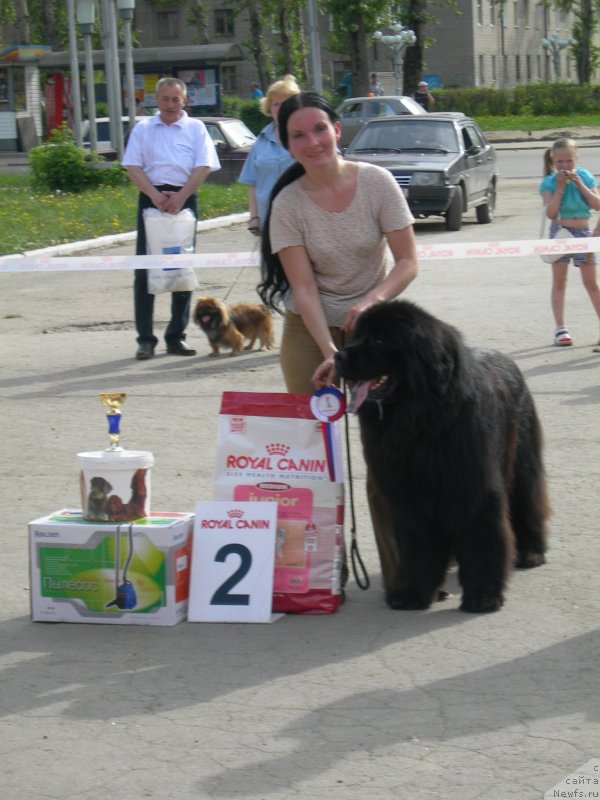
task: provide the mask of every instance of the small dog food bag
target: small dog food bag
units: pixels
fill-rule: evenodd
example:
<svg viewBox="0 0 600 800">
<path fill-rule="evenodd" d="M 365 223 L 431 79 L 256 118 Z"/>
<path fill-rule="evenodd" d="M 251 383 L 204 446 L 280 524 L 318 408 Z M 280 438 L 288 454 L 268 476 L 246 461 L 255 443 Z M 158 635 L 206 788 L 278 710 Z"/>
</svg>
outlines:
<svg viewBox="0 0 600 800">
<path fill-rule="evenodd" d="M 310 395 L 275 393 L 225 392 L 222 397 L 218 426 L 217 447 L 213 499 L 218 500 L 278 502 L 273 605 L 273 613 L 325 614 L 336 612 L 342 595 L 340 581 L 343 551 L 344 494 L 341 437 L 338 423 L 319 422 L 310 411 Z"/>
</svg>

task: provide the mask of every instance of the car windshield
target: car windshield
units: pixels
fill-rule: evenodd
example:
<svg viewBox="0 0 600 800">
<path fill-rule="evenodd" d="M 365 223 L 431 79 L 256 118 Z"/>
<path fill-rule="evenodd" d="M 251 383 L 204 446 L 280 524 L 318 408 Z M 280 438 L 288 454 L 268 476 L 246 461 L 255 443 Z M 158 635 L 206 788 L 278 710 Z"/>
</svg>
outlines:
<svg viewBox="0 0 600 800">
<path fill-rule="evenodd" d="M 256 138 L 250 129 L 241 120 L 230 120 L 228 121 L 222 121 L 220 124 L 230 146 L 234 148 L 241 147 L 249 144 L 253 144 Z"/>
<path fill-rule="evenodd" d="M 459 152 L 459 146 L 455 128 L 451 122 L 441 121 L 431 121 L 426 124 L 417 119 L 404 119 L 401 121 L 385 121 L 369 123 L 356 137 L 349 148 L 349 152 L 363 151 L 402 151 L 455 153 Z"/>
</svg>

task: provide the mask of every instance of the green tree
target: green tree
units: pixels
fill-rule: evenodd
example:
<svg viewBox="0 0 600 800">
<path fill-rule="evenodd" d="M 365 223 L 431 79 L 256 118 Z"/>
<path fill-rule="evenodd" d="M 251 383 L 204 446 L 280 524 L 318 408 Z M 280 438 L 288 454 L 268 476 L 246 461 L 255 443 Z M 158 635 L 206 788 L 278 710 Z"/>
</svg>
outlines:
<svg viewBox="0 0 600 800">
<path fill-rule="evenodd" d="M 432 26 L 438 24 L 437 19 L 429 9 L 431 5 L 442 5 L 449 6 L 456 14 L 460 14 L 456 0 L 441 0 L 432 3 L 427 0 L 408 0 L 405 4 L 405 12 L 402 19 L 405 25 L 415 33 L 417 40 L 415 44 L 407 49 L 404 60 L 404 94 L 411 94 L 415 92 L 418 83 L 421 79 L 424 71 L 426 49 L 434 39 L 425 36 L 424 29 L 426 25 Z"/>
<path fill-rule="evenodd" d="M 306 0 L 237 0 L 238 13 L 244 11 L 248 13 L 250 28 L 250 38 L 240 42 L 249 52 L 258 72 L 259 82 L 263 87 L 285 74 L 293 74 L 302 85 L 307 79 L 307 59 L 308 53 L 303 22 L 303 12 L 306 6 Z"/>
<path fill-rule="evenodd" d="M 4 30 L 3 41 L 18 44 L 48 44 L 54 49 L 62 49 L 66 47 L 68 40 L 67 9 L 65 0 L 0 0 L 0 23 Z"/>
<path fill-rule="evenodd" d="M 579 82 L 589 84 L 594 70 L 600 63 L 600 48 L 594 44 L 594 37 L 599 28 L 598 17 L 600 13 L 600 0 L 547 0 L 546 5 L 567 12 L 573 13 L 575 19 L 571 34 L 572 38 L 571 51 L 575 59 L 576 69 Z"/>
<path fill-rule="evenodd" d="M 366 95 L 368 90 L 368 79 L 370 67 L 369 56 L 372 34 L 379 28 L 390 22 L 390 3 L 386 0 L 321 0 L 320 7 L 323 12 L 330 15 L 334 27 L 329 39 L 329 46 L 332 51 L 349 57 L 349 68 L 352 74 L 352 89 L 355 96 Z"/>
<path fill-rule="evenodd" d="M 209 23 L 209 16 L 210 10 L 208 0 L 189 0 L 188 23 L 193 26 L 196 31 L 196 39 L 198 44 L 205 44 L 209 43 L 208 27 Z"/>
<path fill-rule="evenodd" d="M 436 19 L 428 9 L 433 3 L 429 0 L 406 0 L 401 4 L 393 4 L 385 0 L 320 0 L 320 6 L 324 12 L 330 14 L 333 22 L 334 32 L 330 37 L 330 47 L 335 52 L 349 56 L 353 82 L 353 92 L 356 97 L 368 92 L 368 77 L 370 69 L 369 52 L 373 34 L 376 30 L 385 28 L 391 22 L 398 22 L 413 30 L 417 38 L 415 45 L 408 47 L 404 54 L 404 67 L 403 82 L 405 94 L 414 92 L 423 72 L 426 48 L 430 40 L 424 35 L 424 24 L 436 24 Z M 456 0 L 437 0 L 437 5 L 448 5 L 458 13 Z"/>
</svg>

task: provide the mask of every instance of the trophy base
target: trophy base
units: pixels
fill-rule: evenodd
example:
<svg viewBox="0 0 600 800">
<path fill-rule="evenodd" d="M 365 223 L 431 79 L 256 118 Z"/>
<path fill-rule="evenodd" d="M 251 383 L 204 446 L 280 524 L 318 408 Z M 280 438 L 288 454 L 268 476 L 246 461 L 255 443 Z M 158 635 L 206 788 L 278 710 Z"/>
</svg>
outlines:
<svg viewBox="0 0 600 800">
<path fill-rule="evenodd" d="M 141 519 L 151 514 L 151 469 L 154 464 L 153 454 L 148 451 L 107 450 L 107 451 L 80 453 L 76 456 L 80 474 L 80 485 L 82 516 L 87 520 L 97 522 L 123 522 Z"/>
</svg>

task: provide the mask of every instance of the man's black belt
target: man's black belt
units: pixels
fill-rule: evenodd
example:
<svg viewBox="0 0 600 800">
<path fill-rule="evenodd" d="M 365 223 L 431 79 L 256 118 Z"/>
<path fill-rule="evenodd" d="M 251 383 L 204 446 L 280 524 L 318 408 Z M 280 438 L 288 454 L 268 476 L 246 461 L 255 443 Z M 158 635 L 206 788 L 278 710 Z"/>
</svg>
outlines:
<svg viewBox="0 0 600 800">
<path fill-rule="evenodd" d="M 177 191 L 181 190 L 182 186 L 176 186 L 167 184 L 163 184 L 161 185 L 155 185 L 154 189 L 155 188 L 160 191 Z"/>
</svg>

